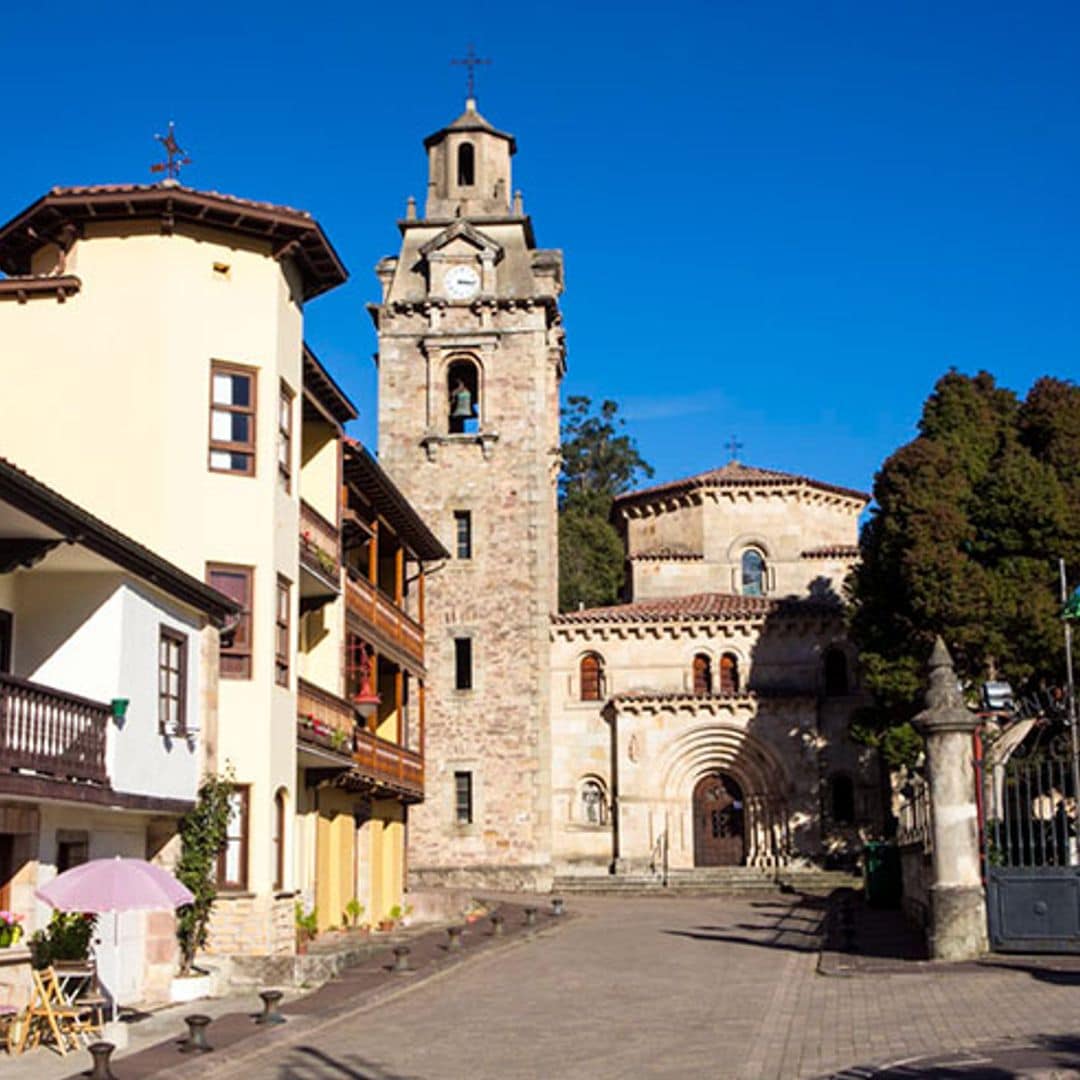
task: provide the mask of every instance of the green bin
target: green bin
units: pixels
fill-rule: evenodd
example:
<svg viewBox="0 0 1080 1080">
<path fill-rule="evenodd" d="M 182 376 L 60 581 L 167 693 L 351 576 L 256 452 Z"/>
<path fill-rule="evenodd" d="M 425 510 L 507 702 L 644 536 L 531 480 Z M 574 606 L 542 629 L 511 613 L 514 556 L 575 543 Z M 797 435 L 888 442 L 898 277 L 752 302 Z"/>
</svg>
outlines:
<svg viewBox="0 0 1080 1080">
<path fill-rule="evenodd" d="M 886 908 L 897 907 L 900 903 L 902 888 L 899 853 L 895 844 L 883 841 L 870 841 L 865 844 L 863 854 L 865 899 L 872 906 Z"/>
</svg>

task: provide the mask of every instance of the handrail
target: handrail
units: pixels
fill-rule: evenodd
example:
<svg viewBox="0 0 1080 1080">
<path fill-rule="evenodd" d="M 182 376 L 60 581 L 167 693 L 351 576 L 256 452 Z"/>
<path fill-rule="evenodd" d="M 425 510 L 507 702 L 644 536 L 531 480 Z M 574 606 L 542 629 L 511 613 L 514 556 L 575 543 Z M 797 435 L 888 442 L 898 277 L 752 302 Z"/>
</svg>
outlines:
<svg viewBox="0 0 1080 1080">
<path fill-rule="evenodd" d="M 302 498 L 300 504 L 300 551 L 301 561 L 307 564 L 311 569 L 336 582 L 340 571 L 341 555 L 340 534 L 338 529 Z"/>
<path fill-rule="evenodd" d="M 79 781 L 108 785 L 106 750 L 110 705 L 8 675 L 0 675 L 0 769 L 20 769 Z"/>
<path fill-rule="evenodd" d="M 378 632 L 387 636 L 390 641 L 404 649 L 423 663 L 423 630 L 420 624 L 368 580 L 350 569 L 347 578 L 347 607 L 357 616 Z"/>
</svg>

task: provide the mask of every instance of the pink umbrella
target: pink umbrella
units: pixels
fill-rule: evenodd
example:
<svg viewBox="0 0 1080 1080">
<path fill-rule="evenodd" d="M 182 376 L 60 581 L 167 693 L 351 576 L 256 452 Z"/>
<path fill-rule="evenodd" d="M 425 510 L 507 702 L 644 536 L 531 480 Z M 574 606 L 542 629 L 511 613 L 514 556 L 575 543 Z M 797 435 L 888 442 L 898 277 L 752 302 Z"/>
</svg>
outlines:
<svg viewBox="0 0 1080 1080">
<path fill-rule="evenodd" d="M 118 918 L 120 912 L 144 910 L 171 910 L 194 901 L 194 895 L 167 871 L 143 860 L 118 856 L 86 862 L 63 873 L 34 893 L 38 898 L 61 911 L 101 914 L 110 912 L 114 914 L 114 946 L 119 954 Z M 116 1014 L 115 996 L 111 994 L 113 1019 Z"/>
</svg>

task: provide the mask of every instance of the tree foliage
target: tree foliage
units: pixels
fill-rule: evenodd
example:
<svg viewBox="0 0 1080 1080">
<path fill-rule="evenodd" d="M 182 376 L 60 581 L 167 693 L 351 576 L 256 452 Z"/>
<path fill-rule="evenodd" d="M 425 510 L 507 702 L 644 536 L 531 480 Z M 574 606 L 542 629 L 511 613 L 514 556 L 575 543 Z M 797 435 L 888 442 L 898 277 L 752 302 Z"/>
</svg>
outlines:
<svg viewBox="0 0 1080 1080">
<path fill-rule="evenodd" d="M 654 472 L 641 456 L 632 437 L 624 433 L 617 403 L 606 399 L 595 412 L 589 396 L 571 396 L 563 413 L 561 440 L 562 469 L 559 480 L 559 549 L 560 567 L 559 598 L 561 611 L 616 603 L 624 577 L 624 555 L 622 541 L 609 519 L 614 498 Z"/>
<path fill-rule="evenodd" d="M 1040 379 L 1023 402 L 984 372 L 970 378 L 952 370 L 939 380 L 924 407 L 918 437 L 888 457 L 874 481 L 875 506 L 861 537 L 862 560 L 847 584 L 853 605 L 852 634 L 861 651 L 865 682 L 875 695 L 876 709 L 859 719 L 866 733 L 890 732 L 891 743 L 910 749 L 912 742 L 896 732 L 918 707 L 926 657 L 937 633 L 950 645 L 960 676 L 972 682 L 1003 677 L 1018 687 L 1060 678 L 1062 656 L 1056 560 L 1061 556 L 1080 571 L 1080 386 L 1051 378 Z"/>
<path fill-rule="evenodd" d="M 201 784 L 195 806 L 180 821 L 181 852 L 175 875 L 194 895 L 194 902 L 179 909 L 177 916 L 177 935 L 181 952 L 181 974 L 190 973 L 197 952 L 206 945 L 210 918 L 217 891 L 216 867 L 218 856 L 226 844 L 228 826 L 233 813 L 231 798 L 235 788 L 234 779 L 230 769 L 222 776 L 208 775 Z"/>
</svg>

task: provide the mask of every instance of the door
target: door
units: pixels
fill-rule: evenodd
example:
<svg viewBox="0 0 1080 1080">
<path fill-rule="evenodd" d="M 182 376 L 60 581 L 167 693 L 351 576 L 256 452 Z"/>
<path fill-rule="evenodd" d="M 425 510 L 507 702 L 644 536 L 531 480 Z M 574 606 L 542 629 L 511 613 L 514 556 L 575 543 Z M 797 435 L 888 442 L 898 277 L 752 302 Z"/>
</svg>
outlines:
<svg viewBox="0 0 1080 1080">
<path fill-rule="evenodd" d="M 719 772 L 700 779 L 694 790 L 693 800 L 694 820 L 695 865 L 700 867 L 709 866 L 737 866 L 743 863 L 745 852 L 743 795 L 740 787 L 732 778 Z"/>
<path fill-rule="evenodd" d="M 10 910 L 12 901 L 11 892 L 11 883 L 15 872 L 14 859 L 14 844 L 15 838 L 14 834 L 0 833 L 0 910 Z"/>
</svg>

